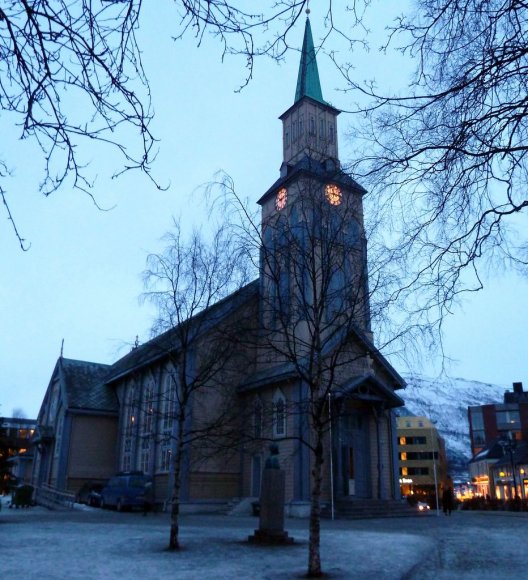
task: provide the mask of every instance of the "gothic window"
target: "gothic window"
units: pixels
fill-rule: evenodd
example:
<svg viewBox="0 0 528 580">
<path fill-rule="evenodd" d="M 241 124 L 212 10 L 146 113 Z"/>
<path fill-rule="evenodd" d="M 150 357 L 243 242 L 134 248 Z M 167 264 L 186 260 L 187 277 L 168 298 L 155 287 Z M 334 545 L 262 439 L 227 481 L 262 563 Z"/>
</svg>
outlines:
<svg viewBox="0 0 528 580">
<path fill-rule="evenodd" d="M 278 437 L 282 437 L 286 436 L 286 400 L 281 391 L 277 391 L 273 399 L 273 426 L 274 436 Z"/>
<path fill-rule="evenodd" d="M 262 434 L 263 410 L 261 401 L 257 398 L 254 404 L 253 417 L 253 433 L 255 438 L 261 438 Z"/>
<path fill-rule="evenodd" d="M 329 128 L 328 126 L 329 132 L 329 141 L 330 143 L 334 143 L 334 128 L 333 124 L 329 123 Z"/>
<path fill-rule="evenodd" d="M 123 471 L 131 471 L 131 455 L 130 453 L 126 453 L 123 457 L 122 468 Z"/>
<path fill-rule="evenodd" d="M 141 454 L 141 458 L 140 469 L 145 473 L 149 473 L 150 469 L 150 452 L 147 450 L 143 450 Z"/>
<path fill-rule="evenodd" d="M 325 135 L 325 121 L 322 117 L 320 120 L 319 137 L 320 139 L 324 139 Z"/>
<path fill-rule="evenodd" d="M 316 130 L 315 119 L 313 116 L 310 116 L 310 131 L 309 129 L 310 135 L 314 135 L 316 134 Z"/>
<path fill-rule="evenodd" d="M 167 376 L 165 380 L 165 384 L 163 408 L 163 422 L 162 427 L 164 432 L 172 432 L 177 405 L 177 401 L 178 395 L 176 381 L 174 371 L 171 371 Z"/>
<path fill-rule="evenodd" d="M 160 454 L 160 471 L 166 472 L 170 472 L 171 468 L 172 450 L 169 444 L 165 444 L 161 447 Z"/>
<path fill-rule="evenodd" d="M 144 410 L 143 433 L 150 433 L 152 432 L 154 412 L 154 392 L 152 387 L 148 387 L 145 392 L 144 406 Z"/>
</svg>

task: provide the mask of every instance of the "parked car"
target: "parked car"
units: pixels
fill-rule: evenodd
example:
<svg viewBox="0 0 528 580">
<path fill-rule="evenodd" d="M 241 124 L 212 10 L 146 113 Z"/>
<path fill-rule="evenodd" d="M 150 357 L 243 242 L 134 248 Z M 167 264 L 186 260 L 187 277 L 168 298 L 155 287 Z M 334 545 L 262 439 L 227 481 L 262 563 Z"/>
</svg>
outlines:
<svg viewBox="0 0 528 580">
<path fill-rule="evenodd" d="M 79 503 L 86 504 L 93 507 L 100 507 L 101 492 L 105 485 L 104 483 L 98 483 L 88 482 L 83 485 L 76 495 L 76 502 Z"/>
<path fill-rule="evenodd" d="M 145 485 L 152 482 L 152 478 L 142 472 L 129 472 L 125 473 L 120 473 L 110 479 L 108 483 L 101 491 L 101 508 L 114 508 L 120 511 L 137 507 L 143 507 L 145 499 Z"/>
</svg>

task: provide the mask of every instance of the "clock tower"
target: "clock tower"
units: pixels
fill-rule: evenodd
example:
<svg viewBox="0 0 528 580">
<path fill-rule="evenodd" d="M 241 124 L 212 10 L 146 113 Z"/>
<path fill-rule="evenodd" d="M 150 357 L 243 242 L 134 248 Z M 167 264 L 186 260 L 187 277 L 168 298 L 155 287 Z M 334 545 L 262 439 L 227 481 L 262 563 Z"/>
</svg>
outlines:
<svg viewBox="0 0 528 580">
<path fill-rule="evenodd" d="M 357 326 L 370 336 L 370 314 L 362 198 L 366 191 L 353 179 L 341 170 L 338 154 L 337 119 L 340 111 L 323 99 L 310 23 L 307 17 L 294 102 L 280 118 L 283 124 L 283 157 L 279 178 L 258 201 L 262 208 L 262 241 L 261 294 L 263 301 L 263 322 L 284 328 L 288 324 L 298 325 L 305 309 L 326 308 L 325 312 L 316 313 L 308 318 L 323 318 L 328 323 L 334 315 L 337 326 L 343 326 L 343 316 L 352 317 Z"/>
</svg>

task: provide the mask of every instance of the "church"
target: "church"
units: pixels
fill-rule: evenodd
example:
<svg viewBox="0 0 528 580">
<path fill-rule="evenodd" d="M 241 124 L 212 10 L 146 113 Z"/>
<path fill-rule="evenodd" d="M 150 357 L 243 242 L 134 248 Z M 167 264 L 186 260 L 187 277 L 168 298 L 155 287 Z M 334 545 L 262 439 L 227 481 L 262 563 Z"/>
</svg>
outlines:
<svg viewBox="0 0 528 580">
<path fill-rule="evenodd" d="M 375 347 L 370 318 L 367 248 L 363 216 L 364 188 L 340 168 L 337 123 L 340 111 L 323 99 L 310 23 L 307 18 L 293 105 L 281 115 L 283 134 L 281 174 L 258 201 L 261 208 L 259 278 L 177 327 L 137 347 L 110 366 L 59 359 L 38 419 L 36 468 L 32 478 L 37 488 L 43 484 L 74 493 L 88 479 L 91 468 L 98 479 L 122 471 L 140 471 L 153 476 L 156 504 L 169 504 L 174 483 L 174 458 L 177 442 L 187 437 L 181 465 L 180 501 L 190 509 L 220 506 L 230 502 L 259 497 L 261 476 L 270 442 L 278 443 L 281 467 L 286 471 L 286 504 L 290 515 L 307 515 L 316 472 L 323 506 L 358 500 L 390 500 L 399 498 L 395 408 L 404 405 L 397 393 L 406 383 Z M 76 432 L 67 401 L 68 391 L 87 404 L 82 436 Z M 94 421 L 98 444 L 105 461 L 104 475 L 92 445 L 86 417 Z M 183 381 L 196 381 L 203 374 L 201 384 L 185 399 L 186 413 L 181 413 Z M 72 456 L 87 463 L 72 477 Z M 192 343 L 183 341 L 181 331 L 191 329 Z M 89 445 L 90 455 L 70 447 Z M 217 432 L 203 426 L 216 424 Z"/>
</svg>

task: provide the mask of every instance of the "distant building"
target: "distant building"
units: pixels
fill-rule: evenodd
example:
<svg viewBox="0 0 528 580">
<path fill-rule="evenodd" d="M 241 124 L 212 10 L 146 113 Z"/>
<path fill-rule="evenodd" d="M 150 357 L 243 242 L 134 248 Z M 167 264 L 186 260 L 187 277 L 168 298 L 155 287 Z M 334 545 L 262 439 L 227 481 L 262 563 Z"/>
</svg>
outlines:
<svg viewBox="0 0 528 580">
<path fill-rule="evenodd" d="M 468 412 L 471 444 L 473 456 L 469 463 L 469 473 L 478 495 L 501 499 L 510 499 L 514 497 L 527 497 L 528 482 L 525 478 L 525 470 L 528 469 L 524 442 L 528 442 L 528 392 L 524 392 L 522 382 L 514 382 L 512 391 L 505 391 L 503 403 L 489 404 L 469 407 Z"/>
<path fill-rule="evenodd" d="M 481 405 L 468 407 L 468 411 L 471 446 L 473 456 L 490 445 L 498 438 L 511 435 L 515 440 L 528 440 L 528 392 L 524 392 L 522 382 L 515 382 L 513 386 L 513 391 L 505 391 L 503 403 Z"/>
<path fill-rule="evenodd" d="M 0 493 L 7 492 L 10 483 L 23 483 L 27 481 L 31 467 L 32 457 L 30 446 L 30 441 L 36 427 L 36 421 L 23 418 L 0 418 L 0 462 L 2 466 L 0 474 Z"/>
<path fill-rule="evenodd" d="M 453 484 L 448 476 L 447 461 L 444 441 L 431 421 L 427 417 L 413 416 L 402 416 L 397 418 L 398 454 L 401 491 L 404 496 L 414 495 L 429 499 L 431 501 L 435 499 L 435 484 L 439 499 L 443 490 Z"/>
</svg>

